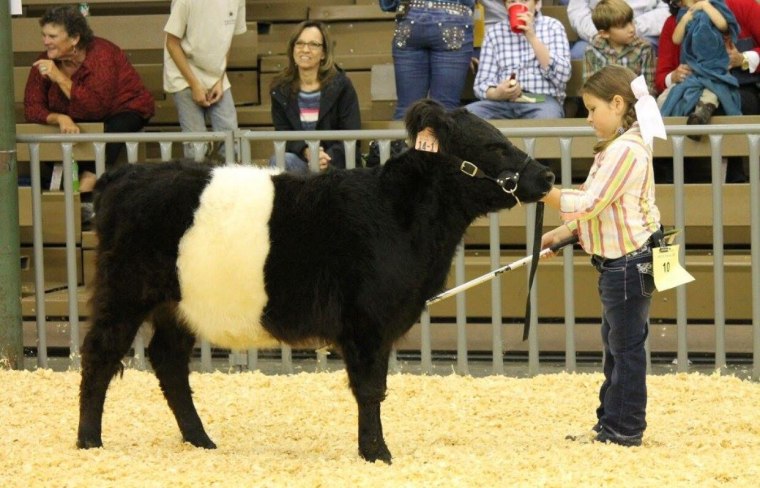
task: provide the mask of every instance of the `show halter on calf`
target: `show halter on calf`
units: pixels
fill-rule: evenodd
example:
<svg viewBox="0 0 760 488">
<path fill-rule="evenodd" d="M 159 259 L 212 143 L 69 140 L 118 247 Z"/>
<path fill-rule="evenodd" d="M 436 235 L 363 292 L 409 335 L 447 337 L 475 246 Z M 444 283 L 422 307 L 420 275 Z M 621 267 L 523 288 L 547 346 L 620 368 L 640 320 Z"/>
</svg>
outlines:
<svg viewBox="0 0 760 488">
<path fill-rule="evenodd" d="M 204 338 L 221 347 L 243 349 L 278 343 L 328 345 L 341 353 L 358 407 L 358 441 L 360 454 L 365 460 L 392 462 L 383 436 L 380 407 L 385 396 L 388 361 L 393 344 L 414 325 L 429 298 L 442 290 L 454 253 L 468 226 L 479 216 L 524 202 L 536 202 L 552 188 L 554 174 L 511 144 L 495 127 L 462 109 L 446 112 L 439 104 L 426 100 L 411 106 L 405 122 L 411 138 L 427 127 L 439 139 L 439 153 L 410 149 L 377 168 L 331 171 L 303 176 L 244 166 L 215 167 L 187 162 L 126 165 L 107 172 L 96 185 L 97 266 L 91 302 L 91 328 L 83 341 L 78 448 L 100 447 L 103 408 L 107 390 L 143 321 L 151 321 L 154 333 L 148 348 L 149 359 L 185 441 L 199 447 L 214 448 L 195 409 L 189 382 L 189 359 L 197 338 Z M 489 175 L 519 174 L 519 185 L 509 189 L 461 171 L 465 160 Z"/>
</svg>

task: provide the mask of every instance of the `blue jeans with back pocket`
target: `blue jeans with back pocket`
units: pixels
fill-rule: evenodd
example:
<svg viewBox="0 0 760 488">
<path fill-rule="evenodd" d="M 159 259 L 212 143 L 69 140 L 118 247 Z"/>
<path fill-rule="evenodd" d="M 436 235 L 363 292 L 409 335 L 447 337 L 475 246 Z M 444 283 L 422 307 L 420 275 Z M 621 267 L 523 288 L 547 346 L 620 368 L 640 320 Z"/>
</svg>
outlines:
<svg viewBox="0 0 760 488">
<path fill-rule="evenodd" d="M 449 109 L 458 108 L 473 52 L 472 16 L 453 14 L 441 9 L 430 9 L 413 7 L 403 19 L 397 21 L 392 47 L 397 95 L 397 104 L 393 119 L 399 120 L 403 118 L 408 107 L 418 100 L 429 96 Z"/>
<path fill-rule="evenodd" d="M 592 263 L 599 272 L 598 289 L 602 305 L 602 323 L 601 332 L 604 349 L 604 380 L 599 393 L 600 404 L 597 410 L 597 415 L 600 425 L 614 435 L 629 437 L 641 437 L 646 427 L 646 406 L 647 402 L 645 341 L 648 335 L 648 326 L 651 298 L 655 289 L 652 262 L 651 246 L 647 244 L 641 248 L 620 258 L 608 259 L 593 255 Z"/>
</svg>

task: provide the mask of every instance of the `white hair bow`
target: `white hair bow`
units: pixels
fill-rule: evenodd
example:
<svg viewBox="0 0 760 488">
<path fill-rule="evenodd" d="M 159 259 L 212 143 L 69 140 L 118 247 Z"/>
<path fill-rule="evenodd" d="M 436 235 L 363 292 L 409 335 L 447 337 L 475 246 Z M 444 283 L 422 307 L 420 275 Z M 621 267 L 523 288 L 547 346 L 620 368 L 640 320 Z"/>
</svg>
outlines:
<svg viewBox="0 0 760 488">
<path fill-rule="evenodd" d="M 651 148 L 654 136 L 666 140 L 667 136 L 663 120 L 660 111 L 654 98 L 649 92 L 644 76 L 639 76 L 631 82 L 631 88 L 637 100 L 635 107 L 635 111 L 643 139 Z"/>
</svg>

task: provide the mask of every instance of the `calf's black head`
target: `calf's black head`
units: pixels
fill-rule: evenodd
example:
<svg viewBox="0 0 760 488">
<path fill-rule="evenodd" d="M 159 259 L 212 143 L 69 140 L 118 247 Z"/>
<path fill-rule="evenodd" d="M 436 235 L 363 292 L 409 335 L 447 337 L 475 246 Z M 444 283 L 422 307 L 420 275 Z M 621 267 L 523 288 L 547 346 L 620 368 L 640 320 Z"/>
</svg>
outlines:
<svg viewBox="0 0 760 488">
<path fill-rule="evenodd" d="M 510 201 L 499 207 L 510 208 L 519 203 L 536 202 L 550 190 L 554 181 L 554 174 L 546 167 L 517 148 L 492 125 L 486 121 L 464 109 L 456 109 L 448 113 L 443 106 L 433 100 L 425 99 L 416 103 L 408 110 L 405 121 L 406 128 L 413 142 L 416 134 L 429 127 L 434 131 L 439 143 L 439 151 L 457 156 L 466 162 L 462 167 L 462 172 L 476 178 L 489 179 L 502 188 L 504 198 Z"/>
</svg>

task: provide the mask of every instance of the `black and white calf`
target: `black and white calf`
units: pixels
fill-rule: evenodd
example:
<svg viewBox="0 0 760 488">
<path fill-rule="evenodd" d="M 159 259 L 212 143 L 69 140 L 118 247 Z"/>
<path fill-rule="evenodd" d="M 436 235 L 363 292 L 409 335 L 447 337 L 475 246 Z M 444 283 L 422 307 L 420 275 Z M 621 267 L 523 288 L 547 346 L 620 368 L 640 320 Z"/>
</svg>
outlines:
<svg viewBox="0 0 760 488">
<path fill-rule="evenodd" d="M 96 185 L 97 271 L 91 304 L 92 326 L 83 344 L 78 447 L 101 447 L 101 423 L 106 390 L 144 319 L 152 321 L 154 333 L 148 349 L 149 358 L 185 441 L 199 447 L 214 448 L 194 407 L 188 380 L 190 355 L 197 337 L 204 338 L 219 346 L 240 349 L 282 342 L 329 344 L 342 354 L 359 412 L 359 452 L 366 460 L 392 461 L 382 433 L 380 405 L 385 396 L 388 361 L 392 345 L 414 325 L 429 298 L 442 289 L 458 242 L 474 219 L 488 212 L 512 207 L 519 201 L 532 203 L 547 193 L 553 183 L 553 173 L 508 142 L 494 127 L 462 109 L 447 113 L 438 104 L 426 100 L 413 106 L 407 118 L 407 129 L 412 136 L 430 127 L 440 140 L 440 153 L 411 150 L 373 169 L 335 170 L 306 177 L 243 166 L 212 167 L 182 162 L 123 166 L 105 174 Z"/>
</svg>

